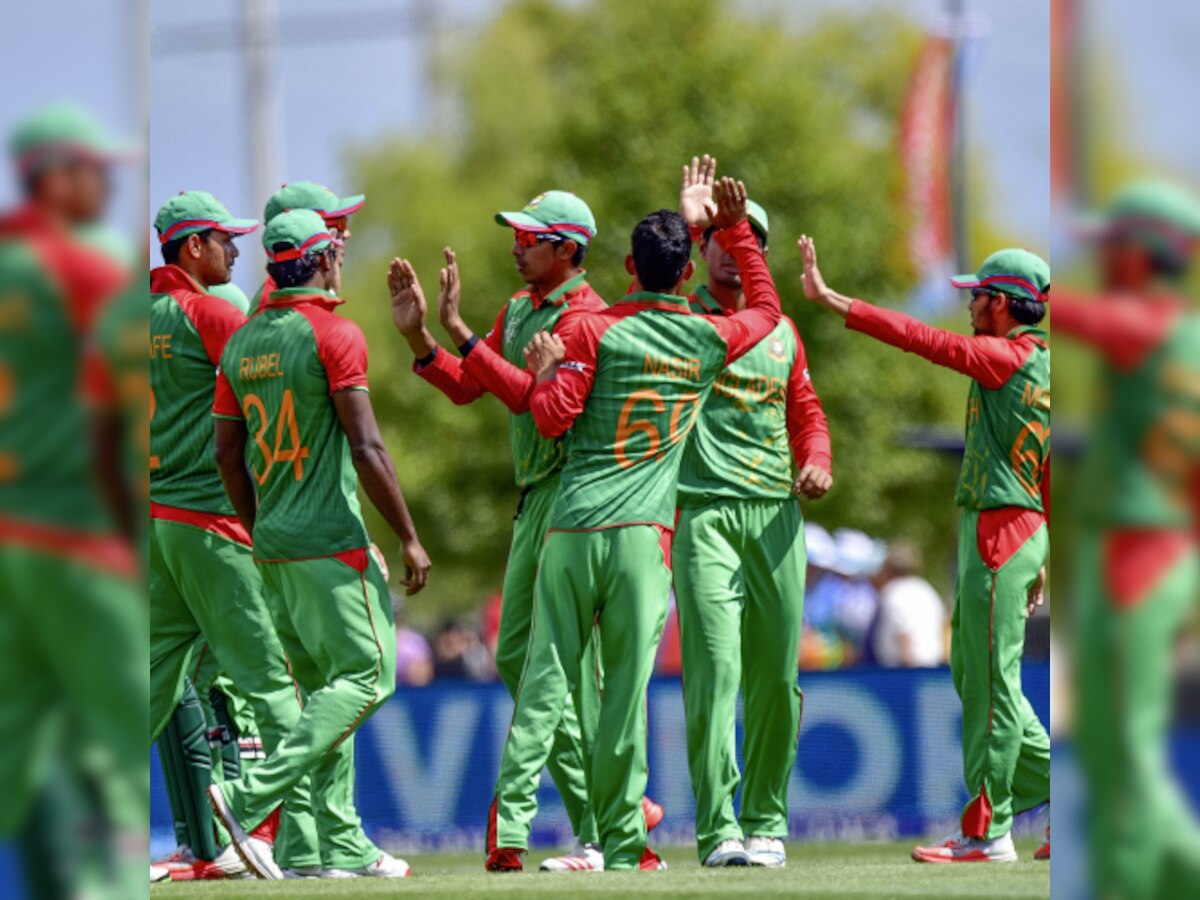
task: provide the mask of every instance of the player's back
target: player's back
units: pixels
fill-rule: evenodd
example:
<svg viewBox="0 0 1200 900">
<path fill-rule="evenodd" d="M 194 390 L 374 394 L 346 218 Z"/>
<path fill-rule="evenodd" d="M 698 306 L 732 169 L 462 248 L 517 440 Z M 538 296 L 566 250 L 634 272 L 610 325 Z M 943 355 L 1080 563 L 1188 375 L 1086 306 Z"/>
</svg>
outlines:
<svg viewBox="0 0 1200 900">
<path fill-rule="evenodd" d="M 292 289 L 274 292 L 256 315 L 232 336 L 222 358 L 222 370 L 248 428 L 246 459 L 257 485 L 259 509 L 254 532 L 255 554 L 259 560 L 301 559 L 328 555 L 369 545 L 356 492 L 357 479 L 348 442 L 332 400 L 332 393 L 345 387 L 365 387 L 365 344 L 358 326 L 331 311 L 341 301 L 319 290 Z M 348 350 L 362 355 L 362 378 L 352 385 L 339 383 L 337 359 Z"/>
<path fill-rule="evenodd" d="M 685 439 L 695 423 L 697 411 L 725 364 L 727 345 L 709 320 L 690 314 L 685 298 L 662 294 L 639 293 L 625 298 L 608 310 L 591 316 L 580 328 L 588 338 L 570 347 L 595 345 L 595 377 L 583 411 L 575 421 L 568 446 L 568 458 L 551 526 L 555 529 L 593 529 L 625 524 L 657 524 L 669 529 L 673 526 L 677 484 Z M 561 368 L 581 365 L 568 354 Z"/>
</svg>

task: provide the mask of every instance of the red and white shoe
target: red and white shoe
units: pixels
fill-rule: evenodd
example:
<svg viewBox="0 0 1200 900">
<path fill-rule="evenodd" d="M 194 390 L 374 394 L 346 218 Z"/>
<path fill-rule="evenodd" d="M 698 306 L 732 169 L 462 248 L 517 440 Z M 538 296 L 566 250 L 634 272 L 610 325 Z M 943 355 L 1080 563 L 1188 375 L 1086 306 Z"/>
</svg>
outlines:
<svg viewBox="0 0 1200 900">
<path fill-rule="evenodd" d="M 234 818 L 219 784 L 211 784 L 207 791 L 209 801 L 214 813 L 230 834 L 235 849 L 249 871 L 259 878 L 269 880 L 283 880 L 283 873 L 273 859 L 273 846 L 275 834 L 278 828 L 279 814 L 278 809 L 249 833 Z"/>
<path fill-rule="evenodd" d="M 320 873 L 320 877 L 327 878 L 368 877 L 383 878 L 402 878 L 411 876 L 412 872 L 411 867 L 402 859 L 393 857 L 386 853 L 381 853 L 380 858 L 368 866 L 352 869 L 339 869 L 331 868 L 325 869 Z"/>
<path fill-rule="evenodd" d="M 489 852 L 484 866 L 488 872 L 498 873 L 519 872 L 523 871 L 523 864 L 521 858 L 525 851 L 520 849 L 510 848 L 497 848 Z"/>
<path fill-rule="evenodd" d="M 152 866 L 170 869 L 175 868 L 188 868 L 198 861 L 190 847 L 186 845 L 179 845 L 171 854 L 163 858 L 150 861 Z"/>
<path fill-rule="evenodd" d="M 170 871 L 164 866 L 160 866 L 151 864 L 149 867 L 149 883 L 159 883 L 170 880 Z"/>
<path fill-rule="evenodd" d="M 1045 861 L 1050 860 L 1050 826 L 1048 823 L 1045 830 L 1045 842 L 1034 852 L 1034 860 Z"/>
<path fill-rule="evenodd" d="M 667 863 L 654 851 L 647 846 L 639 863 L 639 871 L 662 871 L 668 868 Z"/>
<path fill-rule="evenodd" d="M 919 846 L 913 849 L 912 857 L 915 861 L 933 863 L 990 862 L 1016 862 L 1017 857 L 1010 832 L 1001 837 L 991 840 L 962 836 L 952 837 L 937 845 Z"/>
<path fill-rule="evenodd" d="M 648 796 L 643 796 L 642 801 L 642 808 L 646 823 L 647 831 L 651 831 L 663 820 L 665 813 L 663 807 L 653 801 Z"/>
<path fill-rule="evenodd" d="M 539 869 L 545 872 L 575 872 L 604 871 L 604 858 L 603 853 L 599 846 L 591 843 L 580 844 L 578 848 L 571 853 L 563 856 L 549 858 L 542 862 Z"/>
<path fill-rule="evenodd" d="M 247 868 L 232 845 L 228 845 L 214 860 L 196 860 L 189 866 L 174 865 L 169 867 L 171 881 L 216 880 L 244 877 L 248 875 Z"/>
</svg>

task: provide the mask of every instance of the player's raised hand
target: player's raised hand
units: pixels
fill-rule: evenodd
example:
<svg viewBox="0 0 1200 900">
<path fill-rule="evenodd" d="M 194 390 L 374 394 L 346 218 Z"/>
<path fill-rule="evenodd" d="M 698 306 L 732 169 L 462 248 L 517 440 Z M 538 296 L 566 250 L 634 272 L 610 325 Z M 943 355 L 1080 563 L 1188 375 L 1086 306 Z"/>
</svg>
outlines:
<svg viewBox="0 0 1200 900">
<path fill-rule="evenodd" d="M 713 186 L 717 164 L 717 160 L 707 154 L 702 157 L 693 157 L 690 164 L 684 164 L 679 205 L 679 212 L 689 226 L 707 228 L 711 223 L 711 218 L 716 208 L 713 198 Z"/>
<path fill-rule="evenodd" d="M 551 372 L 565 357 L 565 345 L 559 336 L 543 331 L 538 331 L 524 350 L 527 369 L 538 379 Z"/>
<path fill-rule="evenodd" d="M 425 550 L 418 540 L 414 539 L 404 542 L 401 547 L 402 557 L 405 563 L 406 575 L 400 582 L 406 588 L 405 592 L 407 596 L 415 595 L 427 585 L 431 562 Z"/>
<path fill-rule="evenodd" d="M 1035 580 L 1028 590 L 1027 617 L 1031 617 L 1035 614 L 1036 608 L 1044 605 L 1044 589 L 1046 578 L 1046 571 L 1045 566 L 1042 566 Z"/>
<path fill-rule="evenodd" d="M 746 205 L 747 193 L 744 183 L 729 177 L 724 177 L 715 183 L 713 191 L 716 208 L 711 217 L 711 224 L 718 229 L 731 227 L 747 217 Z"/>
<path fill-rule="evenodd" d="M 461 293 L 459 272 L 454 251 L 449 247 L 445 247 L 443 251 L 447 265 L 441 269 L 439 274 L 440 290 L 438 301 L 438 308 L 439 320 L 445 328 L 451 329 L 461 321 L 460 311 Z"/>
<path fill-rule="evenodd" d="M 792 493 L 811 499 L 818 499 L 826 494 L 832 486 L 833 481 L 832 476 L 826 469 L 814 464 L 810 464 L 803 467 L 798 474 L 793 484 Z"/>
<path fill-rule="evenodd" d="M 427 304 L 415 271 L 410 262 L 405 259 L 394 258 L 390 264 L 388 279 L 394 325 L 402 335 L 410 335 L 420 333 L 424 326 L 427 310 Z"/>
<path fill-rule="evenodd" d="M 803 270 L 801 278 L 803 291 L 807 299 L 814 301 L 820 301 L 828 291 L 818 266 L 814 238 L 802 234 L 797 242 L 802 258 Z"/>
</svg>

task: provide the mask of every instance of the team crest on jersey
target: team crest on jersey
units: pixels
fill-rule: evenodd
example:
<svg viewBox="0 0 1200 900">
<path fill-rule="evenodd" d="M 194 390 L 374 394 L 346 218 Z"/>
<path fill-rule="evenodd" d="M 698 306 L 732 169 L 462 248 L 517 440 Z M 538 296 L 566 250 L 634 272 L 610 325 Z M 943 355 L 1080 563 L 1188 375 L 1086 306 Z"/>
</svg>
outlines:
<svg viewBox="0 0 1200 900">
<path fill-rule="evenodd" d="M 786 362 L 787 360 L 784 343 L 781 338 L 773 338 L 768 344 L 768 351 L 771 358 L 780 362 Z"/>
</svg>

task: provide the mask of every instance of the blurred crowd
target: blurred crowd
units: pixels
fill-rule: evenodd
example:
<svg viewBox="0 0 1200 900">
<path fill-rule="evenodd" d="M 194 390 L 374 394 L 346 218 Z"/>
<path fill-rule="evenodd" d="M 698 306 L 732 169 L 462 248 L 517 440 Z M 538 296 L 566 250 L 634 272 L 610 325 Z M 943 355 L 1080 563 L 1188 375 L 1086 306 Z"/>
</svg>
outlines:
<svg viewBox="0 0 1200 900">
<path fill-rule="evenodd" d="M 894 668 L 936 667 L 948 663 L 951 598 L 942 597 L 925 576 L 925 565 L 918 546 L 903 540 L 887 543 L 856 529 L 842 528 L 832 532 L 810 521 L 805 528 L 808 563 L 803 632 L 800 649 L 801 670 L 830 670 L 855 666 Z M 395 594 L 398 684 L 421 687 L 437 680 L 495 681 L 494 656 L 500 621 L 501 595 L 497 592 L 485 600 L 477 616 L 447 616 L 431 631 L 418 630 L 405 618 L 402 598 Z M 680 675 L 681 663 L 678 620 L 673 596 L 656 663 L 656 675 Z"/>
</svg>

